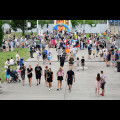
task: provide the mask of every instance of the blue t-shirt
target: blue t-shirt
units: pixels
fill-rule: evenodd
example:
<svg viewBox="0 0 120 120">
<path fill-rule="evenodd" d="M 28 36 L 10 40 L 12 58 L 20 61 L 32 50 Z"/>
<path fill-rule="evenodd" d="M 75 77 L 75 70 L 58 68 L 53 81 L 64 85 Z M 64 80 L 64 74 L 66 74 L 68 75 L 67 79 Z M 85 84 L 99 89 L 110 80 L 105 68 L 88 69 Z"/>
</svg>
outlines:
<svg viewBox="0 0 120 120">
<path fill-rule="evenodd" d="M 72 38 L 71 40 L 71 44 L 72 44 L 74 40 Z"/>
<path fill-rule="evenodd" d="M 117 53 L 115 53 L 115 59 L 118 60 L 119 58 L 119 54 Z"/>
<path fill-rule="evenodd" d="M 44 51 L 46 54 L 47 56 L 47 50 L 44 50 Z"/>
</svg>

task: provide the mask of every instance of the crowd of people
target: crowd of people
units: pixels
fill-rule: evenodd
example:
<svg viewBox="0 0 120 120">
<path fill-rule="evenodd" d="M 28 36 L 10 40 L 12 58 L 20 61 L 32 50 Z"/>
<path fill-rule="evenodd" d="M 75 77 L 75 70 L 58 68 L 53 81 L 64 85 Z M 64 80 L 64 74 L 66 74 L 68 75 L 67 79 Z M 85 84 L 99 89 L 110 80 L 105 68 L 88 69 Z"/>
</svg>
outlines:
<svg viewBox="0 0 120 120">
<path fill-rule="evenodd" d="M 52 55 L 51 48 L 56 49 L 56 53 L 59 64 L 59 70 L 55 73 L 57 76 L 58 83 L 57 87 L 57 91 L 62 89 L 62 82 L 64 79 L 64 74 L 65 76 L 64 69 L 64 62 L 68 62 L 69 66 L 69 70 L 67 72 L 65 78 L 65 82 L 66 80 L 70 91 L 72 90 L 72 85 L 74 81 L 75 83 L 75 74 L 73 70 L 74 64 L 78 65 L 77 66 L 76 68 L 78 72 L 79 71 L 81 65 L 83 71 L 86 64 L 85 63 L 85 59 L 83 55 L 82 58 L 77 57 L 78 51 L 81 50 L 88 49 L 88 59 L 94 59 L 99 56 L 99 61 L 103 61 L 107 63 L 105 65 L 109 67 L 111 62 L 109 61 L 112 61 L 112 67 L 114 67 L 118 65 L 116 63 L 119 58 L 120 52 L 120 47 L 116 49 L 115 42 L 116 38 L 117 37 L 113 36 L 110 49 L 107 49 L 106 41 L 102 38 L 101 34 L 89 34 L 89 38 L 86 37 L 86 34 L 82 35 L 78 33 L 77 32 L 75 36 L 72 32 L 68 33 L 67 31 L 58 31 L 54 30 L 53 32 L 48 32 L 42 36 L 35 36 L 32 32 L 31 34 L 31 38 L 32 40 L 30 44 L 26 39 L 24 40 L 21 37 L 21 41 L 25 41 L 23 42 L 26 44 L 22 44 L 22 48 L 28 48 L 30 55 L 31 58 L 34 58 L 34 54 L 32 53 L 36 52 L 37 56 L 37 60 L 38 62 L 35 68 L 32 68 L 30 64 L 28 68 L 26 68 L 23 63 L 20 67 L 19 61 L 20 63 L 20 59 L 19 52 L 17 52 L 16 57 L 16 62 L 11 56 L 11 60 L 8 59 L 5 64 L 6 81 L 10 84 L 10 65 L 11 65 L 17 64 L 17 68 L 16 69 L 18 73 L 22 80 L 23 86 L 25 85 L 25 76 L 27 71 L 28 82 L 29 80 L 29 85 L 31 88 L 33 73 L 34 70 L 37 82 L 37 87 L 41 82 L 41 77 L 44 73 L 45 85 L 50 88 L 48 89 L 50 90 L 52 89 L 53 75 L 54 74 L 52 70 L 46 65 L 46 61 L 48 61 L 50 66 L 51 64 Z M 95 93 L 96 96 L 97 94 L 97 89 L 98 91 L 98 96 L 99 94 L 99 89 L 102 88 L 102 94 L 100 95 L 104 96 L 104 88 L 106 81 L 105 82 L 105 77 L 103 73 L 103 71 L 102 70 L 100 75 L 99 73 L 96 78 Z M 15 48 L 19 47 L 19 41 L 14 35 L 14 37 L 13 41 L 9 39 L 9 48 L 11 51 Z M 40 59 L 42 59 L 45 66 L 44 71 L 43 68 L 38 64 L 40 63 Z M 3 41 L 3 48 L 4 53 L 6 51 L 6 47 L 5 45 L 7 41 Z M 104 39 L 106 36 L 106 34 L 104 34 Z"/>
</svg>

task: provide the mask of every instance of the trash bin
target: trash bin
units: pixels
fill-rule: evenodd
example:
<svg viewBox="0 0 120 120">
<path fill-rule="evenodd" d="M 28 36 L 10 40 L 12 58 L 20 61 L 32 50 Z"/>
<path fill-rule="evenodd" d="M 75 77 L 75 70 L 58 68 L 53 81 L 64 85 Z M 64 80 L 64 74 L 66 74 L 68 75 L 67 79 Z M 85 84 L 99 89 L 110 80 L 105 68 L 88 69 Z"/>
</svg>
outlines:
<svg viewBox="0 0 120 120">
<path fill-rule="evenodd" d="M 117 61 L 117 72 L 120 72 L 120 61 Z"/>
<path fill-rule="evenodd" d="M 23 62 L 24 59 L 22 58 L 20 58 L 20 66 L 22 66 Z"/>
</svg>

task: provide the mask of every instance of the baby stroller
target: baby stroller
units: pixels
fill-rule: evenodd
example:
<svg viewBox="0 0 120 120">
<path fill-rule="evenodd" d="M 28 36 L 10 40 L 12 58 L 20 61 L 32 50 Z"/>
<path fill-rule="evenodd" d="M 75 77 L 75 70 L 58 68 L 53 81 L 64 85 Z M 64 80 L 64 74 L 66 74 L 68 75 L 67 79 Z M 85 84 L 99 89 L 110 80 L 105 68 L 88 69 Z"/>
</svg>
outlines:
<svg viewBox="0 0 120 120">
<path fill-rule="evenodd" d="M 17 81 L 21 82 L 22 81 L 17 78 L 19 77 L 17 71 L 16 70 L 12 70 L 10 74 L 11 78 L 10 82 L 19 82 Z"/>
</svg>

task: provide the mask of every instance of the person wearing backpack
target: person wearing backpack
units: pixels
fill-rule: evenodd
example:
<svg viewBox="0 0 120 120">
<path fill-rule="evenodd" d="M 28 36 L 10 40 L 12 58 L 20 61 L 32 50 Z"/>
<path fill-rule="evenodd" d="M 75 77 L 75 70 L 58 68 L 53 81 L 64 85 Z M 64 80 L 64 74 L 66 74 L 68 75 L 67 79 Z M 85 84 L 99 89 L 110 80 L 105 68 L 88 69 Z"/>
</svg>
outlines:
<svg viewBox="0 0 120 120">
<path fill-rule="evenodd" d="M 71 55 L 71 57 L 69 59 L 69 66 L 73 67 L 74 61 L 73 55 Z"/>
</svg>

